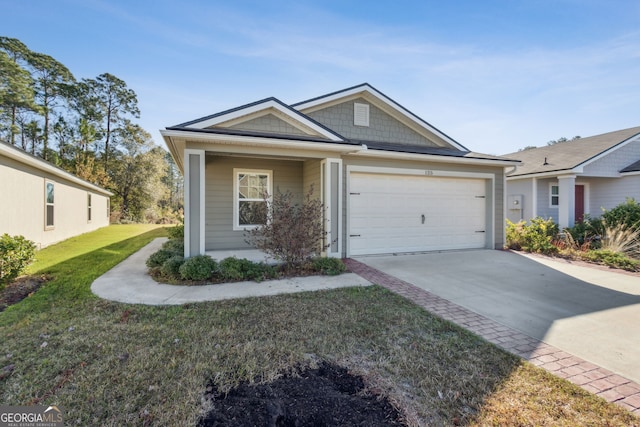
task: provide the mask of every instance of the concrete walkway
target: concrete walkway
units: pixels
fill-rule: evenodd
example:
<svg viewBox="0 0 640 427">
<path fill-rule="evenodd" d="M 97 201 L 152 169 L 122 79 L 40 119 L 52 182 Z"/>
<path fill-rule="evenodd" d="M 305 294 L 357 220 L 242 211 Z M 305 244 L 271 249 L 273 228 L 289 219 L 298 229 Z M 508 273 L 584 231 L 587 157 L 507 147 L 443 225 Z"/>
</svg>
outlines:
<svg viewBox="0 0 640 427">
<path fill-rule="evenodd" d="M 350 273 L 337 276 L 315 276 L 258 282 L 243 282 L 198 286 L 183 286 L 160 284 L 153 280 L 147 273 L 146 261 L 150 255 L 159 249 L 166 239 L 156 239 L 97 279 L 91 286 L 92 292 L 101 298 L 124 303 L 154 305 L 178 305 L 188 303 L 273 295 L 280 294 L 358 286 L 368 286 L 372 284 L 356 274 Z"/>
<path fill-rule="evenodd" d="M 629 312 L 640 308 L 635 281 L 636 277 L 620 274 L 610 277 L 604 272 L 568 265 L 565 272 L 558 271 L 563 265 L 550 267 L 514 253 L 495 251 L 466 251 L 455 253 L 368 257 L 346 260 L 350 270 L 407 298 L 431 312 L 455 323 L 481 336 L 491 342 L 585 389 L 640 415 L 640 385 L 635 378 L 639 373 L 640 359 L 632 359 L 639 349 L 634 343 L 638 332 L 637 321 L 640 317 Z M 624 364 L 606 358 L 604 363 L 614 367 L 615 371 L 547 342 L 548 336 L 544 333 L 539 338 L 541 325 L 552 326 L 553 322 L 541 321 L 538 317 L 553 313 L 551 318 L 560 320 L 571 315 L 570 311 L 561 311 L 559 306 L 571 307 L 577 300 L 581 308 L 576 315 L 578 323 L 569 327 L 594 350 L 591 354 L 611 352 L 606 332 L 598 322 L 603 322 L 602 312 L 592 313 L 597 319 L 590 321 L 588 309 L 613 310 L 622 309 L 621 316 L 632 316 L 622 321 L 621 330 L 607 331 L 617 340 L 616 349 L 627 348 Z M 600 287 L 571 276 L 566 272 L 576 268 L 581 271 L 576 275 L 609 279 L 612 289 Z M 568 282 L 569 292 L 576 292 L 572 297 L 561 297 L 558 288 Z M 492 283 L 505 287 L 502 291 L 491 288 Z M 545 297 L 534 298 L 536 292 L 548 293 Z M 555 334 L 555 340 L 561 342 L 566 336 Z M 586 301 L 591 299 L 595 306 L 590 308 Z M 543 288 L 536 291 L 536 283 Z M 627 327 L 627 320 L 634 324 Z"/>
</svg>

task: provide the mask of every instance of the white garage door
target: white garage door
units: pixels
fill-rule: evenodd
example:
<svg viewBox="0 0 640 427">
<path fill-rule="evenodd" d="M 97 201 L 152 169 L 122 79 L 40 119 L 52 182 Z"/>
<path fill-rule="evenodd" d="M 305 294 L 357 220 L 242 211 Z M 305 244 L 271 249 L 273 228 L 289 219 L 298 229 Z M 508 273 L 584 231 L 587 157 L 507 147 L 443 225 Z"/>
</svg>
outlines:
<svg viewBox="0 0 640 427">
<path fill-rule="evenodd" d="M 482 179 L 366 173 L 351 172 L 350 177 L 349 198 L 349 242 L 351 255 L 376 254 L 402 252 L 479 248 L 486 248 L 486 180 Z"/>
</svg>

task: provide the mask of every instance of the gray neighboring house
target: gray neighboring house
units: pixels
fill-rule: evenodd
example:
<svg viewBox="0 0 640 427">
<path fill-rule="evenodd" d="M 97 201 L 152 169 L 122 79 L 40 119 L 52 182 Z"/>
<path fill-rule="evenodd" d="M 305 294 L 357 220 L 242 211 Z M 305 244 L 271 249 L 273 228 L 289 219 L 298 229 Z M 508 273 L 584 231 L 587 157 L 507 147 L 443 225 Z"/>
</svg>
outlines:
<svg viewBox="0 0 640 427">
<path fill-rule="evenodd" d="M 368 84 L 363 84 L 287 106 L 277 98 L 269 98 L 160 130 L 165 142 L 185 178 L 185 257 L 210 251 L 248 248 L 243 231 L 257 226 L 259 221 L 253 213 L 263 205 L 262 193 L 291 190 L 299 203 L 312 186 L 325 207 L 326 256 L 342 257 L 356 255 L 475 248 L 502 248 L 504 241 L 504 205 L 505 169 L 511 169 L 517 161 L 473 152 Z"/>
<path fill-rule="evenodd" d="M 629 197 L 640 201 L 640 126 L 548 146 L 508 154 L 503 157 L 522 161 L 522 165 L 507 175 L 507 218 L 512 221 L 529 220 L 536 217 L 551 218 L 562 227 L 569 227 L 582 220 L 586 213 L 594 217 L 600 216 L 602 209 L 610 209 L 622 203 Z"/>
<path fill-rule="evenodd" d="M 39 248 L 109 225 L 111 192 L 83 180 L 55 166 L 16 147 L 0 142 L 0 194 L 2 198 L 0 205 L 0 234 L 21 235 L 35 242 Z"/>
</svg>

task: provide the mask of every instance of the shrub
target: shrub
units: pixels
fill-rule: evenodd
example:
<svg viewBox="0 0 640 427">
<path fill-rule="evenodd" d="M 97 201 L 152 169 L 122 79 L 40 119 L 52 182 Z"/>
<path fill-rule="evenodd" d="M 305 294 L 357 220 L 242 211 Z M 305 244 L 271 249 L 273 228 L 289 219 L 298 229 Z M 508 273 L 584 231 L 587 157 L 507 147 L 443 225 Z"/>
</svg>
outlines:
<svg viewBox="0 0 640 427">
<path fill-rule="evenodd" d="M 338 258 L 323 257 L 319 257 L 312 260 L 312 266 L 313 270 L 325 275 L 338 275 L 346 271 L 346 266 L 342 260 Z"/>
<path fill-rule="evenodd" d="M 219 262 L 219 266 L 218 273 L 222 279 L 226 281 L 245 280 L 253 280 L 258 282 L 270 279 L 275 278 L 277 274 L 276 268 L 263 263 L 255 263 L 245 259 L 240 259 L 233 257 L 228 257 Z"/>
<path fill-rule="evenodd" d="M 20 275 L 28 265 L 32 263 L 35 258 L 35 251 L 36 247 L 35 243 L 22 236 L 10 236 L 5 233 L 0 238 L 0 289 Z"/>
<path fill-rule="evenodd" d="M 169 238 L 172 239 L 184 239 L 184 224 L 180 224 L 173 227 L 167 228 L 167 233 Z"/>
<path fill-rule="evenodd" d="M 188 280 L 201 281 L 211 278 L 214 273 L 217 269 L 217 262 L 207 255 L 198 255 L 187 259 L 179 268 L 179 272 L 182 279 Z"/>
<path fill-rule="evenodd" d="M 622 253 L 613 252 L 613 251 L 605 249 L 601 249 L 597 250 L 593 250 L 583 253 L 581 257 L 589 261 L 601 263 L 611 267 L 623 269 L 629 271 L 638 271 L 640 268 L 640 261 L 638 261 L 631 259 Z"/>
<path fill-rule="evenodd" d="M 147 260 L 146 263 L 147 267 L 151 268 L 160 267 L 170 258 L 176 254 L 170 250 L 163 248 L 153 253 Z"/>
<path fill-rule="evenodd" d="M 507 220 L 507 225 L 506 234 L 508 248 L 546 254 L 556 253 L 559 249 L 552 243 L 558 234 L 558 227 L 550 218 L 546 220 L 538 217 L 531 220 L 529 225 L 523 221 L 516 223 Z"/>
<path fill-rule="evenodd" d="M 162 248 L 167 250 L 176 255 L 184 255 L 184 243 L 182 240 L 174 239 L 170 239 L 162 245 Z"/>
<path fill-rule="evenodd" d="M 161 274 L 166 277 L 173 278 L 177 279 L 181 277 L 180 274 L 180 268 L 185 262 L 184 258 L 180 255 L 175 255 L 165 261 L 160 269 Z"/>
<path fill-rule="evenodd" d="M 640 230 L 640 204 L 636 202 L 634 198 L 627 198 L 625 202 L 608 211 L 604 211 L 602 218 L 608 226 L 615 227 L 622 225 L 635 230 Z"/>
<path fill-rule="evenodd" d="M 592 218 L 586 213 L 582 222 L 576 223 L 573 227 L 567 228 L 564 231 L 570 234 L 573 239 L 578 246 L 586 245 L 587 247 L 596 248 L 598 247 L 600 238 L 603 232 L 603 224 L 601 218 Z"/>
<path fill-rule="evenodd" d="M 322 222 L 323 212 L 323 206 L 320 200 L 312 198 L 313 188 L 311 188 L 302 205 L 294 205 L 291 191 L 275 194 L 272 201 L 265 197 L 270 214 L 265 224 L 247 232 L 247 242 L 262 250 L 276 259 L 283 261 L 287 270 L 297 269 L 321 251 L 322 241 L 325 235 Z"/>
</svg>

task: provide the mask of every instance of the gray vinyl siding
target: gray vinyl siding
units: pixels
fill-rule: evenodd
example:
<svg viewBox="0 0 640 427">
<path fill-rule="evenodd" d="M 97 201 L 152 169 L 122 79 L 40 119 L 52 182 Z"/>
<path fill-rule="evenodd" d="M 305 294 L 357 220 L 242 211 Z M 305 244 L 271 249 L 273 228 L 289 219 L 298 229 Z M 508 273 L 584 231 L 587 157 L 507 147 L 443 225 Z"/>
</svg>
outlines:
<svg viewBox="0 0 640 427">
<path fill-rule="evenodd" d="M 625 201 L 627 197 L 633 198 L 637 201 L 640 201 L 640 175 L 632 175 L 614 179 L 599 178 L 595 179 L 593 178 L 588 180 L 589 202 L 589 212 L 592 217 L 597 217 L 601 215 L 603 208 L 609 210 Z"/>
<path fill-rule="evenodd" d="M 584 167 L 584 176 L 613 177 L 619 177 L 619 171 L 640 159 L 640 140 L 636 140 L 620 148 Z"/>
<path fill-rule="evenodd" d="M 269 114 L 229 127 L 230 129 L 239 130 L 244 130 L 261 132 L 272 133 L 282 135 L 292 135 L 309 136 L 305 133 L 281 119 L 272 114 Z"/>
<path fill-rule="evenodd" d="M 437 144 L 424 137 L 364 99 L 360 98 L 342 103 L 309 113 L 307 115 L 331 129 L 347 138 L 357 140 L 402 143 L 410 145 L 437 146 Z M 368 127 L 354 125 L 354 102 L 370 105 L 370 118 Z"/>
<path fill-rule="evenodd" d="M 215 156 L 206 156 L 205 209 L 205 250 L 238 249 L 251 247 L 245 242 L 245 231 L 233 231 L 233 190 L 234 168 L 272 170 L 273 192 L 291 190 L 295 196 L 294 203 L 301 203 L 303 199 L 303 161 L 278 160 Z"/>
<path fill-rule="evenodd" d="M 535 217 L 533 209 L 532 179 L 525 179 L 521 180 L 513 180 L 507 181 L 507 196 L 516 195 L 522 195 L 522 205 L 520 205 L 520 209 L 512 209 L 511 206 L 506 206 L 506 218 L 515 223 L 521 220 L 528 220 L 533 217 Z"/>
<path fill-rule="evenodd" d="M 549 195 L 550 189 L 550 184 L 558 185 L 558 180 L 554 178 L 551 179 L 539 179 L 537 183 L 538 196 L 537 202 L 538 212 L 534 217 L 538 216 L 545 219 L 552 218 L 554 222 L 559 223 L 559 207 L 551 207 Z"/>
<path fill-rule="evenodd" d="M 308 160 L 303 163 L 303 186 L 305 194 L 309 192 L 312 187 L 313 191 L 312 198 L 319 198 L 321 195 L 322 186 L 321 181 L 321 160 Z"/>
<path fill-rule="evenodd" d="M 343 192 L 344 198 L 342 211 L 343 231 L 342 235 L 344 244 L 343 250 L 346 254 L 346 244 L 348 237 L 348 214 L 347 210 L 349 201 L 345 199 L 349 198 L 348 185 L 349 176 L 347 172 L 347 166 L 365 166 L 391 168 L 419 169 L 456 172 L 463 172 L 486 173 L 494 174 L 495 192 L 493 195 L 494 199 L 491 200 L 492 191 L 488 181 L 487 188 L 487 222 L 491 213 L 495 214 L 493 226 L 494 248 L 499 250 L 503 247 L 505 235 L 504 198 L 505 197 L 503 168 L 477 165 L 437 163 L 433 163 L 414 161 L 407 161 L 354 158 L 344 158 L 343 165 Z M 491 207 L 495 204 L 495 209 L 492 213 Z M 489 235 L 486 241 L 490 242 Z M 488 224 L 490 228 L 492 224 Z"/>
</svg>

